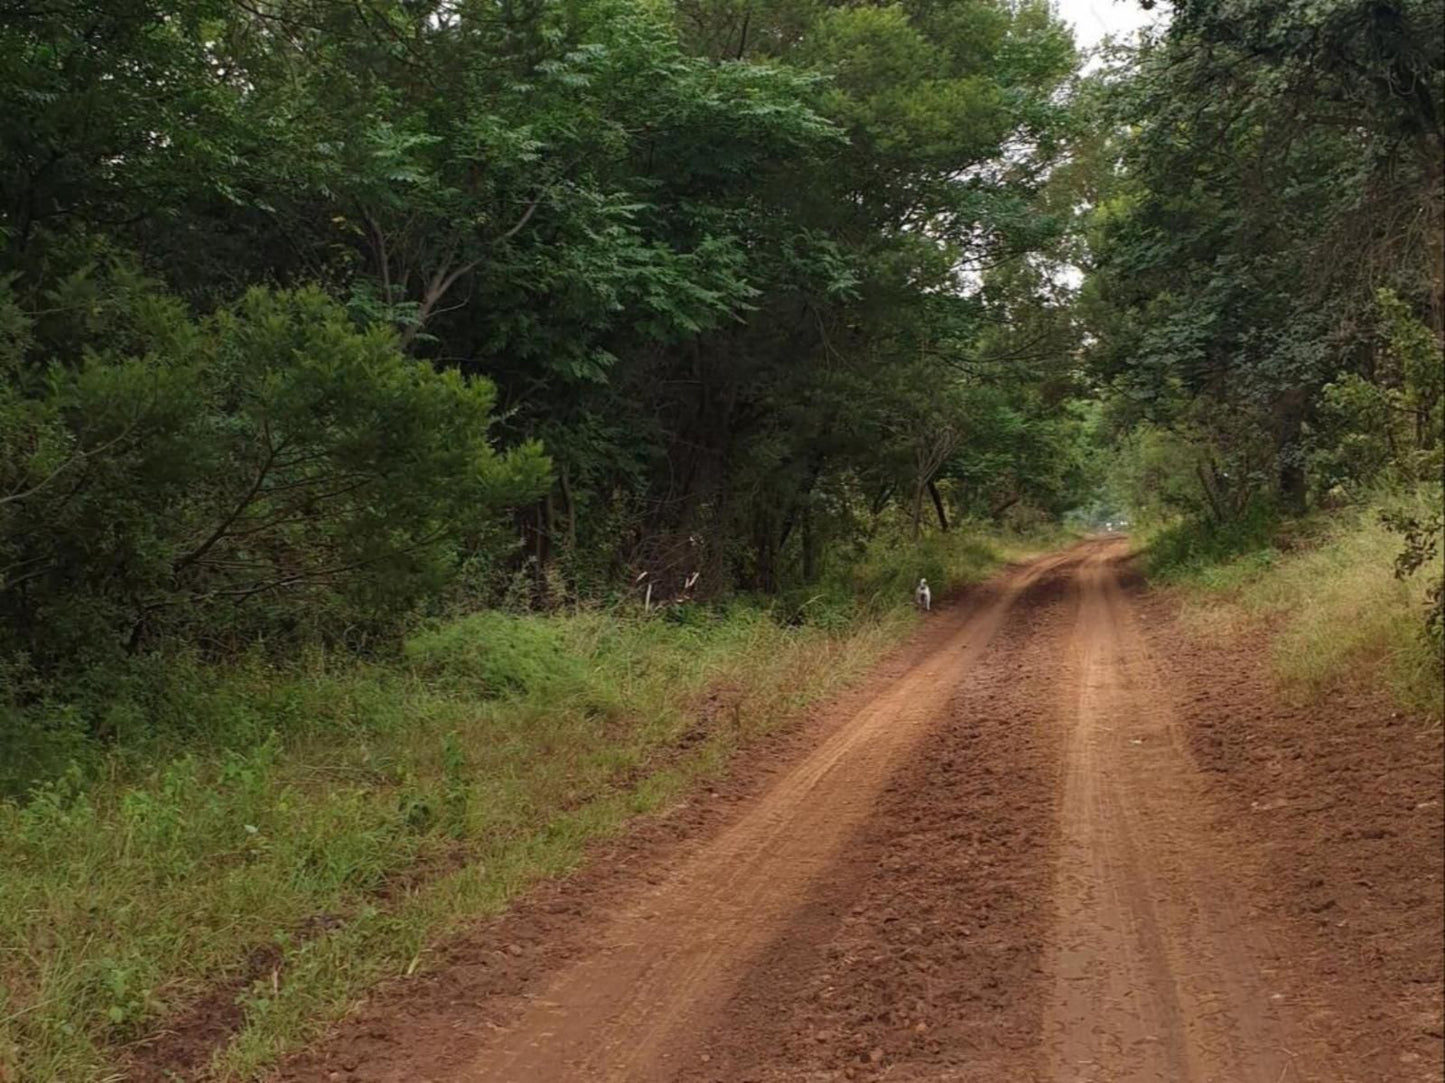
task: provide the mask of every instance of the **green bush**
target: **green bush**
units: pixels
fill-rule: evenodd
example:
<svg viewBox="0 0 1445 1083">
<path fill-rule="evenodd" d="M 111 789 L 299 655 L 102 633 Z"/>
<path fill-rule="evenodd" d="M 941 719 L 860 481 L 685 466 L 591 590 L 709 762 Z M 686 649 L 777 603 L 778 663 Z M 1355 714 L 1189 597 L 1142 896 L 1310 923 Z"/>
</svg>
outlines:
<svg viewBox="0 0 1445 1083">
<path fill-rule="evenodd" d="M 946 534 L 930 534 L 912 542 L 889 537 L 876 539 L 846 575 L 849 587 L 863 606 L 874 609 L 910 604 L 920 578 L 927 578 L 935 599 L 950 589 L 982 579 L 1001 562 L 1001 546 L 996 538 L 968 530 L 956 530 Z"/>
<path fill-rule="evenodd" d="M 1177 582 L 1209 577 L 1216 574 L 1220 568 L 1241 561 L 1250 568 L 1261 569 L 1269 566 L 1277 554 L 1274 544 L 1281 521 L 1270 506 L 1258 504 L 1251 507 L 1242 517 L 1221 523 L 1205 519 L 1180 519 L 1160 530 L 1150 538 L 1145 550 L 1145 569 L 1151 577 L 1162 581 Z"/>
<path fill-rule="evenodd" d="M 521 616 L 486 610 L 412 635 L 404 642 L 403 657 L 429 674 L 480 687 L 484 694 L 498 696 L 509 693 L 529 693 L 578 687 L 584 682 L 586 672 L 578 656 L 570 652 L 564 638 L 562 622 L 536 615 Z"/>
<path fill-rule="evenodd" d="M 1149 574 L 1185 588 L 1189 621 L 1204 630 L 1232 625 L 1236 617 L 1268 618 L 1273 635 L 1271 651 L 1275 670 L 1286 686 L 1309 698 L 1362 678 L 1386 686 L 1403 706 L 1438 720 L 1445 697 L 1440 642 L 1427 618 L 1437 597 L 1432 591 L 1443 575 L 1441 555 L 1428 544 L 1428 528 L 1440 504 L 1439 488 L 1426 486 L 1404 493 L 1377 496 L 1374 504 L 1348 507 L 1297 521 L 1277 519 L 1261 508 L 1245 520 L 1220 528 L 1179 522 L 1155 535 L 1145 551 Z M 1402 560 L 1403 540 L 1395 528 L 1410 522 L 1417 527 L 1415 558 Z"/>
<path fill-rule="evenodd" d="M 826 630 L 842 630 L 858 619 L 861 607 L 858 597 L 842 582 L 833 581 L 819 584 L 812 588 L 798 587 L 782 592 L 776 600 L 776 611 L 785 624 L 806 624 Z"/>
<path fill-rule="evenodd" d="M 505 505 L 533 498 L 546 485 L 547 461 L 533 444 L 499 455 L 486 439 L 495 394 L 489 383 L 407 360 L 388 329 L 357 330 L 343 309 L 318 290 L 250 291 L 237 306 L 196 321 L 177 300 L 122 268 L 100 276 L 87 336 L 64 355 L 23 324 L 11 325 L 0 417 L 0 657 L 44 675 L 73 674 L 158 644 L 188 642 L 228 652 L 259 637 L 293 643 L 391 627 L 417 600 L 437 593 L 453 569 L 459 539 L 483 531 Z"/>
</svg>

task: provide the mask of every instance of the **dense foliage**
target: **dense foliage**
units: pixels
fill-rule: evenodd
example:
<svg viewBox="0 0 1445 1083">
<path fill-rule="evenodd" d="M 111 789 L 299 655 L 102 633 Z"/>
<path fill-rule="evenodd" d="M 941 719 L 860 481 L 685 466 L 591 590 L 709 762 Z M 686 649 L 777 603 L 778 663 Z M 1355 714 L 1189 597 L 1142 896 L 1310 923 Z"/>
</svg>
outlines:
<svg viewBox="0 0 1445 1083">
<path fill-rule="evenodd" d="M 1381 481 L 1408 483 L 1440 479 L 1445 281 L 1442 182 L 1445 170 L 1445 8 L 1436 0 L 1273 2 L 1267 0 L 1191 0 L 1177 5 L 1168 26 L 1100 78 L 1096 108 L 1105 125 L 1095 154 L 1108 165 L 1092 224 L 1094 266 L 1086 298 L 1100 341 L 1094 356 L 1116 390 L 1116 419 L 1137 431 L 1131 492 L 1141 500 L 1229 520 L 1262 498 L 1298 512 L 1312 501 L 1354 499 Z"/>
<path fill-rule="evenodd" d="M 3 1 L 0 43 L 0 302 L 0 646 L 15 705 L 46 696 L 51 683 L 176 646 L 222 655 L 254 641 L 386 644 L 419 608 L 555 603 L 649 585 L 659 595 L 798 588 L 858 559 L 881 529 L 946 529 L 961 517 L 1029 522 L 1089 502 L 1100 461 L 1089 440 L 1104 435 L 1117 504 L 1228 523 L 1263 501 L 1292 510 L 1439 477 L 1442 445 L 1442 15 L 1436 0 L 1179 3 L 1163 27 L 1081 80 L 1070 35 L 1041 3 L 577 2 L 222 0 Z"/>
<path fill-rule="evenodd" d="M 1132 50 L 1119 50 L 1080 100 L 1097 122 L 1080 150 L 1090 268 L 1078 309 L 1094 336 L 1091 356 L 1106 393 L 1106 426 L 1118 441 L 1110 474 L 1116 498 L 1146 517 L 1187 516 L 1189 547 L 1200 554 L 1254 537 L 1271 517 L 1380 501 L 1417 557 L 1438 538 L 1438 517 L 1418 520 L 1402 511 L 1419 489 L 1438 506 L 1445 450 L 1445 10 L 1438 0 L 1180 0 L 1167 24 Z M 1401 575 L 1428 579 L 1426 627 L 1440 650 L 1440 566 L 1433 555 L 1403 562 Z"/>
<path fill-rule="evenodd" d="M 0 285 L 0 644 L 16 703 L 45 694 L 46 682 L 180 645 L 222 655 L 256 640 L 374 643 L 417 607 L 590 597 L 646 576 L 661 595 L 799 585 L 857 553 L 890 514 L 913 533 L 963 517 L 1047 516 L 1069 506 L 1086 473 L 1068 292 L 1056 283 L 1070 218 L 1044 195 L 1071 132 L 1065 91 L 1077 63 L 1070 36 L 1041 3 L 732 3 L 253 0 L 2 0 L 0 13 Z"/>
</svg>

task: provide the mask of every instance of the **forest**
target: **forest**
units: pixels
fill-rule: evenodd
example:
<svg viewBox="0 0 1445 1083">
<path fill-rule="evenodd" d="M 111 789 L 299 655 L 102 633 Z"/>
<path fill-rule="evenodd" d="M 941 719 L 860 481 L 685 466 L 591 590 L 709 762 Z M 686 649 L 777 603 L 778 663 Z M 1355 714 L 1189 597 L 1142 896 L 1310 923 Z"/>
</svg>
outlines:
<svg viewBox="0 0 1445 1083">
<path fill-rule="evenodd" d="M 944 589 L 1048 538 L 1125 519 L 1148 534 L 1158 575 L 1198 576 L 1244 553 L 1268 562 L 1340 522 L 1378 538 L 1361 561 L 1408 593 L 1408 619 L 1391 626 L 1426 689 L 1445 629 L 1439 566 L 1445 366 L 1445 6 L 1438 0 L 1176 0 L 1140 38 L 1085 51 L 1047 0 L 0 0 L 0 813 L 8 890 L 30 916 L 0 916 L 0 934 L 32 946 L 0 967 L 0 1079 L 83 1079 L 216 972 L 244 973 L 245 946 L 328 906 L 362 915 L 331 940 L 375 964 L 253 998 L 223 1067 L 241 1079 L 451 919 L 505 897 L 489 880 L 404 918 L 372 907 L 379 883 L 474 839 L 518 838 L 580 802 L 610 823 L 632 806 L 615 784 L 684 728 L 688 706 L 724 666 L 777 701 L 863 664 L 890 634 L 921 573 Z M 512 804 L 495 780 L 533 734 L 570 718 L 589 733 L 582 782 L 545 777 Z M 122 898 L 177 897 L 169 919 L 116 906 L 113 949 L 85 948 L 85 874 L 109 864 Z M 253 874 L 208 917 L 198 892 L 217 847 Z M 346 745 L 325 793 L 314 786 L 327 745 Z M 262 887 L 296 870 L 288 898 L 261 903 Z M 51 863 L 75 873 L 65 896 L 40 868 Z M 238 934 L 220 912 L 248 906 L 257 914 Z M 612 743 L 620 719 L 637 722 L 622 753 Z"/>
</svg>

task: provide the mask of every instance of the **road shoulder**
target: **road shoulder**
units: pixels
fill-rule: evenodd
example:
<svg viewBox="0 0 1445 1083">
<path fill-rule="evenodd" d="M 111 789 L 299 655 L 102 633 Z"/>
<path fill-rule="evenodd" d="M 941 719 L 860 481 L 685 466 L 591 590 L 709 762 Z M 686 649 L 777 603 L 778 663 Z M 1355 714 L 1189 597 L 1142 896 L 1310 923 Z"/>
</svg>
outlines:
<svg viewBox="0 0 1445 1083">
<path fill-rule="evenodd" d="M 1445 984 L 1445 792 L 1445 746 L 1440 728 L 1409 717 L 1381 690 L 1363 681 L 1310 704 L 1292 703 L 1269 673 L 1269 634 L 1263 627 L 1209 640 L 1192 633 L 1178 621 L 1179 603 L 1167 593 L 1137 594 L 1151 649 L 1174 692 L 1179 720 L 1195 761 L 1208 778 L 1225 825 L 1259 857 L 1267 874 L 1251 904 L 1293 947 L 1291 964 L 1334 1055 L 1356 1079 L 1427 1083 L 1445 1074 L 1445 1024 L 1441 1023 Z"/>
</svg>

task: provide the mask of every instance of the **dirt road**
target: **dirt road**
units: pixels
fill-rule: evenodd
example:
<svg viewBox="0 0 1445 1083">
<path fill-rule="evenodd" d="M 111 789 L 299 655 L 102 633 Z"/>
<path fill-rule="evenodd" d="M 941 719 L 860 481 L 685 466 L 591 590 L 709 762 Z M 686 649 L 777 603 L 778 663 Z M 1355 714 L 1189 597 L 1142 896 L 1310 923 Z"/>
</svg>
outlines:
<svg viewBox="0 0 1445 1083">
<path fill-rule="evenodd" d="M 1165 690 L 1118 583 L 1116 550 L 1102 547 L 1077 564 L 1080 608 L 1071 650 L 1073 673 L 1060 690 L 1067 731 L 1054 904 L 1056 919 L 1044 965 L 1053 982 L 1043 1021 L 1048 1079 L 1060 1081 L 1279 1081 L 1292 1070 L 1302 1079 L 1340 1079 L 1327 1053 L 1289 1009 L 1285 965 L 1264 932 L 1247 917 L 1251 891 L 1263 874 L 1229 838 L 1208 828 L 1212 813 L 1202 777 L 1191 762 Z"/>
<path fill-rule="evenodd" d="M 552 930 L 571 947 L 518 975 L 505 992 L 474 958 L 465 976 L 432 987 L 433 1004 L 390 1024 L 385 1000 L 281 1078 L 497 1083 L 870 1079 L 1052 1083 L 1269 1083 L 1431 1078 L 1440 1072 L 1438 959 L 1416 959 L 1420 945 L 1438 945 L 1441 862 L 1430 856 L 1439 818 L 1401 796 L 1400 827 L 1418 858 L 1403 869 L 1351 851 L 1348 877 L 1411 877 L 1408 912 L 1323 920 L 1281 870 L 1306 853 L 1303 835 L 1291 855 L 1264 845 L 1255 824 L 1241 825 L 1241 792 L 1256 781 L 1201 769 L 1195 745 L 1197 701 L 1181 704 L 1118 539 L 1100 539 L 1010 571 L 960 605 L 935 613 L 908 665 L 882 674 L 837 717 L 819 721 L 786 765 L 713 821 L 637 860 Z M 1396 918 L 1427 928 L 1410 953 L 1378 948 L 1373 978 L 1332 963 L 1361 938 L 1399 939 Z M 1407 782 L 1425 787 L 1439 757 L 1438 741 L 1418 749 Z M 1353 784 L 1337 768 L 1322 764 L 1320 786 Z"/>
<path fill-rule="evenodd" d="M 538 993 L 530 1010 L 475 1062 L 464 1078 L 483 1080 L 601 1079 L 632 1080 L 666 1077 L 667 1060 L 706 1022 L 707 1013 L 838 857 L 849 836 L 868 815 L 881 788 L 945 709 L 949 691 L 983 654 L 1017 595 L 1053 565 L 1044 561 L 1004 580 L 994 597 L 957 624 L 936 650 L 860 711 L 768 791 L 732 826 L 612 920 L 599 937 L 596 951 L 553 978 Z"/>
</svg>

